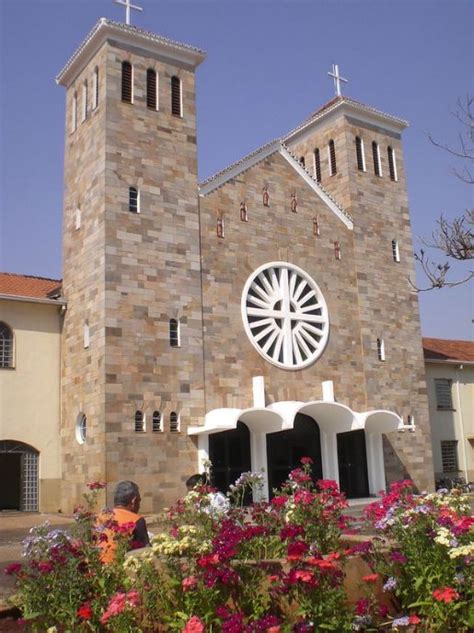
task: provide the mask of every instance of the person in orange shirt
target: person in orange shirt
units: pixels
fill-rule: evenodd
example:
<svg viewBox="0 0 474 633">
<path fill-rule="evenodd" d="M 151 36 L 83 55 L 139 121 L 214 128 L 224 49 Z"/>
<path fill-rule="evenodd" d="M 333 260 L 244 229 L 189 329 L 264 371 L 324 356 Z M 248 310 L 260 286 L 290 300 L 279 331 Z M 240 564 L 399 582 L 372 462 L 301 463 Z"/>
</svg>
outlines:
<svg viewBox="0 0 474 633">
<path fill-rule="evenodd" d="M 150 545 L 146 523 L 144 518 L 138 514 L 141 500 L 139 489 L 136 483 L 129 481 L 120 481 L 117 485 L 114 494 L 114 507 L 110 515 L 101 517 L 99 526 L 99 530 L 104 534 L 105 538 L 99 538 L 99 546 L 101 550 L 101 562 L 108 563 L 114 560 L 117 548 L 117 534 L 129 534 L 129 549 L 136 549 Z"/>
</svg>

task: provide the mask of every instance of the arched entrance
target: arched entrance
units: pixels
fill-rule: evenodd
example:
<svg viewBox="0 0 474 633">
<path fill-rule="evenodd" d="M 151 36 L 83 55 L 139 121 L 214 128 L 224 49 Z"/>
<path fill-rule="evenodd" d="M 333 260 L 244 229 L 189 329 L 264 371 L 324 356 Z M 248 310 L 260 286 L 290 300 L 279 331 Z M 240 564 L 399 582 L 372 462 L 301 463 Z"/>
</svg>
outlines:
<svg viewBox="0 0 474 633">
<path fill-rule="evenodd" d="M 38 511 L 38 461 L 39 453 L 32 447 L 24 443 L 10 440 L 2 440 L 0 444 L 0 481 L 5 482 L 0 488 L 0 510 Z"/>
<path fill-rule="evenodd" d="M 250 433 L 248 427 L 243 423 L 239 421 L 235 429 L 216 433 L 209 434 L 209 458 L 212 464 L 212 475 L 213 479 L 212 484 L 217 488 L 224 493 L 228 491 L 230 485 L 234 483 L 243 472 L 251 471 L 250 443 Z"/>
<path fill-rule="evenodd" d="M 337 434 L 337 448 L 339 471 L 340 490 L 345 493 L 348 498 L 369 497 L 369 491 L 367 461 L 365 434 L 364 430 L 356 430 Z"/>
<path fill-rule="evenodd" d="M 300 466 L 301 457 L 310 457 L 313 461 L 313 477 L 322 478 L 320 432 L 318 424 L 312 417 L 299 413 L 295 417 L 293 429 L 267 434 L 267 454 L 269 486 L 270 497 L 273 497 L 273 489 L 279 489 L 287 478 L 290 471 Z"/>
</svg>

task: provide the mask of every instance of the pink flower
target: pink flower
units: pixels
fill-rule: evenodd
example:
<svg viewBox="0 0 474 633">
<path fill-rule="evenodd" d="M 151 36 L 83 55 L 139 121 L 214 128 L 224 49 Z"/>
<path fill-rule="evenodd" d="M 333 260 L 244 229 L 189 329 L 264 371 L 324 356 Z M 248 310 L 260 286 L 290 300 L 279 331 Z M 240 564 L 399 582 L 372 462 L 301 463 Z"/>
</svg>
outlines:
<svg viewBox="0 0 474 633">
<path fill-rule="evenodd" d="M 366 575 L 362 577 L 362 580 L 367 583 L 374 583 L 376 582 L 378 578 L 378 574 L 377 573 L 373 573 L 373 574 Z"/>
<path fill-rule="evenodd" d="M 311 465 L 314 463 L 312 459 L 313 458 L 307 457 L 303 457 L 300 459 L 300 463 L 303 465 Z"/>
<path fill-rule="evenodd" d="M 320 490 L 327 491 L 336 491 L 338 490 L 338 486 L 337 482 L 333 480 L 321 479 L 317 481 L 317 484 Z"/>
<path fill-rule="evenodd" d="M 100 481 L 96 481 L 94 482 L 90 482 L 86 484 L 87 488 L 92 491 L 97 490 L 104 489 L 106 486 L 106 482 Z"/>
<path fill-rule="evenodd" d="M 301 570 L 296 570 L 294 573 L 294 578 L 303 582 L 308 583 L 312 582 L 314 578 L 313 572 Z"/>
<path fill-rule="evenodd" d="M 363 599 L 359 599 L 356 603 L 356 614 L 360 616 L 362 616 L 366 614 L 368 610 L 369 606 L 369 600 L 366 598 L 361 598 Z"/>
<path fill-rule="evenodd" d="M 197 586 L 197 580 L 195 576 L 190 576 L 182 580 L 182 587 L 184 591 L 189 591 L 193 589 Z"/>
<path fill-rule="evenodd" d="M 5 567 L 4 572 L 5 574 L 10 575 L 15 575 L 19 573 L 22 569 L 22 564 L 20 563 L 12 563 Z"/>
<path fill-rule="evenodd" d="M 188 621 L 183 629 L 181 633 L 204 633 L 205 629 L 202 620 L 196 616 L 192 616 Z"/>
<path fill-rule="evenodd" d="M 432 596 L 439 602 L 449 603 L 459 598 L 458 592 L 454 589 L 450 587 L 444 587 L 436 589 L 432 592 Z"/>
<path fill-rule="evenodd" d="M 53 564 L 50 562 L 41 562 L 39 563 L 38 564 L 38 569 L 42 574 L 46 574 L 51 572 L 54 568 Z"/>
<path fill-rule="evenodd" d="M 288 544 L 287 551 L 287 556 L 288 560 L 299 560 L 302 556 L 308 550 L 308 546 L 305 542 L 301 541 L 296 541 Z"/>
<path fill-rule="evenodd" d="M 272 504 L 273 505 L 277 507 L 281 507 L 285 505 L 288 497 L 281 495 L 274 497 L 273 498 L 271 502 Z"/>
<path fill-rule="evenodd" d="M 409 616 L 409 623 L 415 625 L 421 623 L 421 619 L 415 614 Z"/>
<path fill-rule="evenodd" d="M 280 625 L 275 625 L 277 626 L 272 626 L 267 629 L 267 633 L 280 633 L 281 629 Z"/>
<path fill-rule="evenodd" d="M 135 607 L 139 605 L 140 601 L 140 597 L 138 591 L 132 590 L 127 593 L 118 592 L 111 597 L 107 609 L 102 616 L 100 621 L 104 625 L 110 618 L 120 614 L 128 607 Z"/>
</svg>

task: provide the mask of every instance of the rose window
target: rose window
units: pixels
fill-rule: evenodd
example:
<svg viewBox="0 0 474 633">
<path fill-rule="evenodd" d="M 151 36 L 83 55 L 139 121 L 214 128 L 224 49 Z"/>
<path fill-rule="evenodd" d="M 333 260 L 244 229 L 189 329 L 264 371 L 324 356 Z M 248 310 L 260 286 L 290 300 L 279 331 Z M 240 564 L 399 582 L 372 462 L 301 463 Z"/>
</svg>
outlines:
<svg viewBox="0 0 474 633">
<path fill-rule="evenodd" d="M 246 332 L 255 349 L 271 363 L 282 368 L 296 370 L 310 365 L 321 355 L 327 342 L 329 331 L 329 322 L 327 306 L 319 288 L 310 276 L 301 269 L 291 264 L 280 262 L 273 262 L 265 265 L 256 270 L 248 279 L 242 295 L 242 315 Z"/>
</svg>

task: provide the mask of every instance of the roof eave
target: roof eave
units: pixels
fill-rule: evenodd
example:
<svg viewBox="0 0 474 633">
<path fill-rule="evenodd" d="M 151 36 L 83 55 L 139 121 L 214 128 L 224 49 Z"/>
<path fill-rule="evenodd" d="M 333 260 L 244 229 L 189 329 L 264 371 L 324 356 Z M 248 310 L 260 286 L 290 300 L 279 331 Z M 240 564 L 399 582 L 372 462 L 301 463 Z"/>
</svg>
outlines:
<svg viewBox="0 0 474 633">
<path fill-rule="evenodd" d="M 155 54 L 173 61 L 182 63 L 195 69 L 205 58 L 207 53 L 193 47 L 188 47 L 164 38 L 153 39 L 152 35 L 140 30 L 130 31 L 116 24 L 112 23 L 105 18 L 101 18 L 56 77 L 57 84 L 69 87 L 77 76 L 107 40 L 113 40 L 126 46 L 141 47 Z"/>
<path fill-rule="evenodd" d="M 461 365 L 474 365 L 474 361 L 469 360 L 457 359 L 451 359 L 453 358 L 445 359 L 440 359 L 426 358 L 425 356 L 424 361 L 426 363 L 442 364 Z"/>
<path fill-rule="evenodd" d="M 59 299 L 58 300 L 45 298 L 36 297 L 32 297 L 17 295 L 13 295 L 0 293 L 0 300 L 4 300 L 24 302 L 46 304 L 51 305 L 55 305 L 59 307 L 66 306 L 67 302 L 63 300 Z"/>
</svg>

